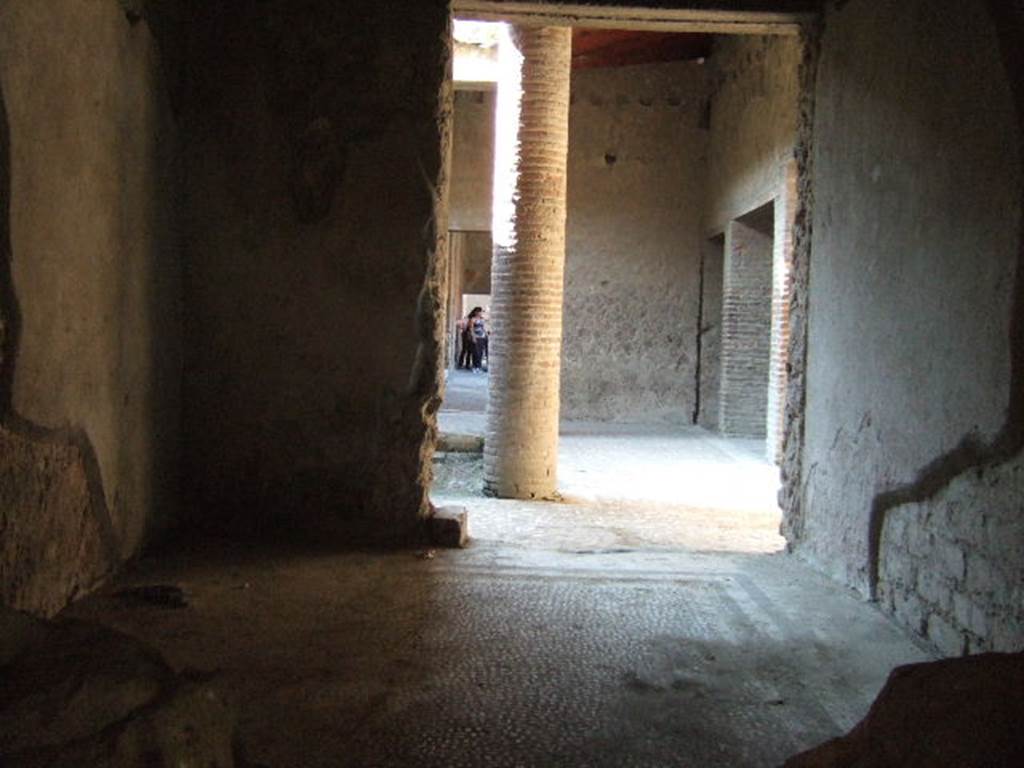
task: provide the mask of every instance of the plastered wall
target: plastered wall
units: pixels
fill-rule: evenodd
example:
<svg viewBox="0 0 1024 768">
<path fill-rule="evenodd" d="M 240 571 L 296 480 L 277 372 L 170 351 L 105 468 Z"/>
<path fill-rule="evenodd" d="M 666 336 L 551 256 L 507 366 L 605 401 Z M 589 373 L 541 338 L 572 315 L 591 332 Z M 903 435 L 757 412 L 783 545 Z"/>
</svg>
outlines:
<svg viewBox="0 0 1024 768">
<path fill-rule="evenodd" d="M 489 294 L 491 290 L 491 276 L 492 244 L 490 232 L 473 231 L 464 233 L 465 241 L 465 247 L 462 256 L 462 274 L 461 293 L 470 294 Z"/>
<path fill-rule="evenodd" d="M 492 227 L 492 204 L 493 192 L 495 117 L 495 91 L 456 91 L 454 99 L 451 183 L 449 197 L 449 225 L 452 230 L 490 231 Z"/>
<path fill-rule="evenodd" d="M 719 426 L 719 405 L 721 366 L 722 320 L 725 238 L 724 234 L 716 238 L 702 239 L 702 262 L 700 279 L 701 301 L 700 345 L 699 354 L 700 361 L 699 388 L 700 400 L 695 407 L 696 421 L 702 427 L 716 431 Z"/>
<path fill-rule="evenodd" d="M 699 227 L 704 172 L 706 132 L 700 126 L 706 82 L 703 64 L 679 63 L 574 71 L 570 112 L 569 176 L 561 402 L 563 416 L 576 419 L 688 423 L 694 408 L 699 272 Z"/>
<path fill-rule="evenodd" d="M 176 133 L 154 41 L 144 19 L 129 19 L 117 0 L 39 2 L 14 0 L 0 4 L 0 324 L 3 340 L 0 392 L 0 596 L 6 605 L 49 614 L 92 586 L 140 549 L 147 536 L 169 523 L 176 505 L 180 368 L 180 277 L 174 215 Z"/>
<path fill-rule="evenodd" d="M 723 233 L 729 221 L 754 211 L 777 197 L 785 186 L 786 170 L 792 159 L 796 130 L 798 85 L 796 71 L 800 56 L 800 42 L 796 36 L 722 36 L 715 37 L 715 48 L 709 60 L 714 87 L 709 114 L 708 174 L 703 217 L 703 230 L 709 237 Z"/>
<path fill-rule="evenodd" d="M 1012 89 L 1020 73 L 1008 74 L 1003 59 L 1013 62 L 1020 38 L 1006 26 L 999 38 L 985 2 L 852 1 L 827 10 L 815 93 L 813 238 L 810 267 L 805 433 L 800 518 L 790 532 L 791 547 L 838 578 L 876 596 L 900 621 L 951 654 L 984 649 L 1019 649 L 1024 639 L 1021 592 L 1024 540 L 1020 443 L 1019 330 L 1021 195 L 1020 131 Z"/>
<path fill-rule="evenodd" d="M 301 535 L 325 533 L 337 541 L 363 535 L 385 538 L 409 536 L 426 509 L 425 495 L 442 341 L 443 258 L 447 218 L 437 204 L 446 184 L 451 96 L 446 83 L 448 7 L 445 2 L 351 3 L 310 0 L 297 12 L 294 2 L 278 0 L 228 7 L 198 2 L 191 15 L 190 80 L 184 153 L 188 176 L 184 299 L 187 307 L 184 418 L 186 498 L 194 523 L 254 536 L 268 530 Z"/>
</svg>

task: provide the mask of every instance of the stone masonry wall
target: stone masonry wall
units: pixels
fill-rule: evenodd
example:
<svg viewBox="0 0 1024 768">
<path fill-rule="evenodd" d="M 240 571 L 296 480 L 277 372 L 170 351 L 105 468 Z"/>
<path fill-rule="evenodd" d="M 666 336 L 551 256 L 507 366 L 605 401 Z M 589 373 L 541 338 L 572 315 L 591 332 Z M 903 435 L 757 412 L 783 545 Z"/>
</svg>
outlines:
<svg viewBox="0 0 1024 768">
<path fill-rule="evenodd" d="M 151 535 L 171 524 L 176 511 L 180 372 L 180 264 L 175 224 L 177 179 L 172 162 L 177 146 L 163 64 L 145 18 L 128 14 L 117 0 L 35 2 L 13 0 L 0 4 L 0 376 L 0 601 L 20 609 L 49 615 L 91 588 L 139 550 Z"/>
<path fill-rule="evenodd" d="M 988 649 L 1019 650 L 1024 644 L 1021 619 L 1024 535 L 1020 454 L 1022 438 L 1020 354 L 1022 185 L 1020 68 L 1008 73 L 1004 63 L 1018 61 L 1022 28 L 1009 28 L 1001 3 L 854 0 L 828 6 L 815 94 L 813 237 L 810 268 L 805 431 L 800 518 L 785 527 L 792 548 L 825 571 L 875 597 L 900 620 L 949 654 Z M 998 33 L 989 11 L 1002 8 L 1004 26 Z M 950 61 L 949 50 L 971 51 Z"/>
<path fill-rule="evenodd" d="M 1024 462 L 1019 456 L 1011 461 L 982 467 L 959 476 L 931 500 L 899 506 L 890 512 L 883 533 L 879 597 L 882 605 L 913 631 L 928 638 L 946 654 L 1018 650 L 1024 645 L 1024 582 L 1021 578 L 1021 565 L 1024 559 Z"/>
</svg>

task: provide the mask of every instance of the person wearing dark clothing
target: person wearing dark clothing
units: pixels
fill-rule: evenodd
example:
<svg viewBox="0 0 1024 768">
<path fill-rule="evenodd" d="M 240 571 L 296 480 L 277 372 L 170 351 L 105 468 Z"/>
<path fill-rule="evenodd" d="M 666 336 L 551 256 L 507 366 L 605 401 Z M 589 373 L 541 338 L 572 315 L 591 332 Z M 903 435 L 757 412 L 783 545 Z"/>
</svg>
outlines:
<svg viewBox="0 0 1024 768">
<path fill-rule="evenodd" d="M 459 334 L 459 352 L 457 360 L 457 367 L 461 369 L 471 370 L 472 366 L 472 352 L 474 345 L 470 319 L 468 317 L 460 320 L 458 324 Z"/>
<path fill-rule="evenodd" d="M 485 321 L 482 307 L 474 307 L 468 315 L 468 331 L 471 337 L 472 370 L 479 372 L 482 368 L 482 359 L 486 350 L 487 340 L 487 334 Z"/>
</svg>

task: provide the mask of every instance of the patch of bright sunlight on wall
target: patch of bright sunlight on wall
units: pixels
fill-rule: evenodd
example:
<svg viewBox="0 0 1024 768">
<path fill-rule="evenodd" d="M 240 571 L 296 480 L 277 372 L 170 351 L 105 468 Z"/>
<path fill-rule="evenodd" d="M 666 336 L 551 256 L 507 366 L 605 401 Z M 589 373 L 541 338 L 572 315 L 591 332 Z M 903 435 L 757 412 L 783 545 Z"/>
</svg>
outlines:
<svg viewBox="0 0 1024 768">
<path fill-rule="evenodd" d="M 454 51 L 453 72 L 453 80 L 457 83 L 495 83 L 498 78 L 498 45 L 503 23 L 464 21 L 456 19 L 453 26 Z"/>
<path fill-rule="evenodd" d="M 522 76 L 523 56 L 518 49 L 507 24 L 499 24 L 498 65 L 499 72 L 496 105 L 492 221 L 492 240 L 496 247 L 511 249 L 516 246 L 515 211 L 519 172 L 519 128 L 522 93 Z"/>
</svg>

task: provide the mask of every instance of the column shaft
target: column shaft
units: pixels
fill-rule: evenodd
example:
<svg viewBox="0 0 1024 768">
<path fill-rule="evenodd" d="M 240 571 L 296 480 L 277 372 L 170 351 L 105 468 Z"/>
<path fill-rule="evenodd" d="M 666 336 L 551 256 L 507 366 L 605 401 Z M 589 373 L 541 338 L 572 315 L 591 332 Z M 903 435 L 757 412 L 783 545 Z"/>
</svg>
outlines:
<svg viewBox="0 0 1024 768">
<path fill-rule="evenodd" d="M 497 496 L 515 498 L 551 498 L 556 491 L 566 205 L 566 178 L 571 41 L 570 27 L 509 27 L 499 53 L 503 67 L 498 96 L 492 275 L 492 336 L 490 348 L 490 390 L 485 448 L 484 491 Z"/>
</svg>

